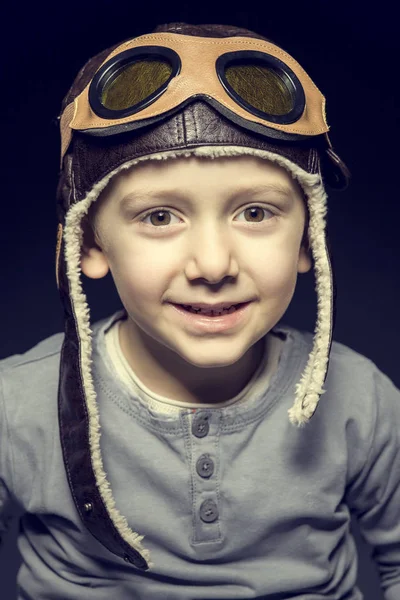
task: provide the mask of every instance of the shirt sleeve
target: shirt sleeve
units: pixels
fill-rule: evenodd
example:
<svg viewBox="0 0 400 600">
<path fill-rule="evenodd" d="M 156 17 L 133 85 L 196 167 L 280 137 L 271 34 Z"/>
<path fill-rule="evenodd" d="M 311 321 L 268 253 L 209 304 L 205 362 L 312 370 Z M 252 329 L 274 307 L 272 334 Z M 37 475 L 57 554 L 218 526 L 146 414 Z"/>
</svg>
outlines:
<svg viewBox="0 0 400 600">
<path fill-rule="evenodd" d="M 348 484 L 346 492 L 348 506 L 358 520 L 361 534 L 372 548 L 372 558 L 376 563 L 385 600 L 400 600 L 400 391 L 387 376 L 375 366 L 375 395 L 374 418 L 371 424 L 372 433 L 366 461 Z"/>
<path fill-rule="evenodd" d="M 18 516 L 19 510 L 17 502 L 12 493 L 13 484 L 12 483 L 12 456 L 10 440 L 10 436 L 3 394 L 2 379 L 0 370 L 0 551 L 4 543 L 4 537 L 14 519 Z"/>
</svg>

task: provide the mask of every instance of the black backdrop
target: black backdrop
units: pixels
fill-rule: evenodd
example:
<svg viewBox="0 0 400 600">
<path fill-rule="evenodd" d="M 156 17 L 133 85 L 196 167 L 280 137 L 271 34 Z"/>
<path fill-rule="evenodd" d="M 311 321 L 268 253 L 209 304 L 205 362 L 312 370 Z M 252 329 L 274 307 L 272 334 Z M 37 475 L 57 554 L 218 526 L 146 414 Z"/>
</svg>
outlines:
<svg viewBox="0 0 400 600">
<path fill-rule="evenodd" d="M 146 3 L 97 0 L 93 2 L 43 4 L 14 2 L 1 9 L 1 122 L 2 156 L 0 237 L 1 265 L 0 358 L 25 351 L 42 339 L 62 329 L 62 316 L 54 274 L 54 257 L 56 228 L 55 197 L 59 159 L 59 138 L 56 120 L 62 99 L 79 69 L 90 56 L 121 40 L 151 31 L 157 24 L 176 21 L 231 24 L 255 30 L 278 43 L 300 62 L 327 98 L 327 115 L 333 146 L 349 167 L 354 178 L 346 192 L 329 192 L 328 224 L 337 284 L 337 317 L 334 338 L 370 358 L 400 387 L 397 345 L 400 321 L 398 310 L 400 303 L 399 263 L 400 255 L 399 229 L 400 219 L 398 188 L 398 97 L 397 93 L 399 44 L 396 18 L 389 5 L 383 2 L 367 4 L 350 0 L 268 3 L 214 3 L 156 2 Z M 294 298 L 282 321 L 301 329 L 314 330 L 316 309 L 313 274 L 300 275 Z M 0 597 L 5 600 L 16 600 L 15 581 L 20 559 L 16 545 L 17 522 L 13 525 L 0 552 Z M 371 550 L 360 537 L 357 524 L 352 524 L 359 550 L 359 584 L 367 600 L 381 599 L 375 564 L 370 559 Z M 120 305 L 109 279 L 94 286 L 85 282 L 94 320 L 106 316 Z"/>
</svg>

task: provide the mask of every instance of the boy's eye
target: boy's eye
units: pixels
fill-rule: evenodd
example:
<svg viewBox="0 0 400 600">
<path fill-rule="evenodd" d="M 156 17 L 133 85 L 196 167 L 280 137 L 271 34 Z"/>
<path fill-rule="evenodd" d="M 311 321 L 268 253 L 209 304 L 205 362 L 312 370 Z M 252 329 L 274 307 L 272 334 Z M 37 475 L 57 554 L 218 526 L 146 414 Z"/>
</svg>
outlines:
<svg viewBox="0 0 400 600">
<path fill-rule="evenodd" d="M 166 226 L 171 224 L 171 219 L 165 218 L 166 213 L 167 214 L 175 216 L 169 209 L 165 208 L 160 208 L 159 210 L 147 212 L 140 221 L 141 223 L 153 225 L 157 227 L 160 226 Z M 244 209 L 240 214 L 244 214 L 249 220 L 247 222 L 251 223 L 255 223 L 264 222 L 263 219 L 265 212 L 270 213 L 273 217 L 276 216 L 270 209 L 264 207 L 258 206 L 252 206 Z M 150 217 L 150 223 L 145 221 Z"/>
</svg>

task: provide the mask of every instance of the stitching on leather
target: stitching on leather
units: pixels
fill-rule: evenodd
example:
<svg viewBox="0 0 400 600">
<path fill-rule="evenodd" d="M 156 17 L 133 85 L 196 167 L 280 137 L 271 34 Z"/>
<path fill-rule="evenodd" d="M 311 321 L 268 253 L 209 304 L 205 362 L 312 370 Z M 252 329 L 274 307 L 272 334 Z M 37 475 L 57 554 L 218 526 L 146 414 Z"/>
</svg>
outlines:
<svg viewBox="0 0 400 600">
<path fill-rule="evenodd" d="M 307 169 L 309 172 L 311 168 L 312 170 L 312 161 L 313 157 L 313 153 L 312 149 L 309 153 L 307 163 Z"/>
<path fill-rule="evenodd" d="M 182 113 L 182 119 L 185 124 L 186 139 L 184 140 L 187 146 L 188 140 L 188 128 L 194 129 L 194 136 L 191 130 L 190 134 L 190 139 L 189 143 L 193 143 L 193 142 L 198 140 L 197 134 L 196 123 L 196 118 L 195 118 L 193 105 L 188 105 L 187 110 Z"/>
<path fill-rule="evenodd" d="M 185 137 L 184 133 L 183 122 L 184 117 L 181 113 L 176 115 L 177 135 L 178 143 L 184 143 L 185 141 Z"/>
<path fill-rule="evenodd" d="M 193 113 L 193 121 L 195 133 L 195 140 L 197 141 L 199 138 L 198 133 L 197 122 L 195 117 Z"/>
<path fill-rule="evenodd" d="M 79 169 L 77 170 L 72 168 L 72 160 L 71 163 L 71 196 L 70 205 L 75 204 L 77 200 L 76 191 L 75 176 L 77 175 L 78 179 L 80 179 L 79 177 Z M 80 186 L 80 180 L 79 181 L 79 188 Z"/>
<path fill-rule="evenodd" d="M 318 151 L 314 148 L 312 148 L 311 151 L 310 155 L 311 161 L 311 165 L 310 167 L 311 171 L 309 172 L 315 173 L 317 172 L 318 158 Z"/>
<path fill-rule="evenodd" d="M 310 173 L 310 170 L 312 170 L 313 158 L 313 151 L 311 148 L 309 153 L 308 154 L 307 165 L 307 169 Z"/>
<path fill-rule="evenodd" d="M 81 189 L 82 183 L 80 174 L 81 174 L 80 170 L 82 163 L 82 149 L 80 145 L 78 147 L 76 157 L 76 161 L 74 159 L 74 154 L 72 155 L 71 166 L 71 181 L 73 202 L 71 204 L 77 201 L 76 193 L 76 189 Z M 74 162 L 77 162 L 78 168 L 74 167 Z"/>
<path fill-rule="evenodd" d="M 279 55 L 287 57 L 294 61 L 298 64 L 292 56 L 283 50 L 279 48 L 273 43 L 261 40 L 257 42 L 253 41 L 257 38 L 250 38 L 247 40 L 242 39 L 238 40 L 234 40 L 230 39 L 229 43 L 236 45 L 248 45 L 265 48 L 266 44 L 274 47 Z M 213 38 L 205 38 L 204 41 L 201 39 L 197 39 L 196 42 L 202 45 L 208 45 L 217 46 L 226 45 L 226 38 L 222 38 L 217 41 L 208 41 Z M 159 34 L 150 34 L 148 35 L 140 36 L 135 40 L 152 40 L 168 42 L 170 38 L 159 36 Z M 131 45 L 132 39 L 126 42 L 117 48 L 112 51 Z M 186 45 L 189 41 L 178 38 L 177 42 Z M 202 37 L 200 36 L 189 36 L 192 37 Z M 304 71 L 300 65 L 298 66 Z"/>
<path fill-rule="evenodd" d="M 186 118 L 186 113 L 182 113 L 179 115 L 180 119 L 182 128 L 182 140 L 185 145 L 187 145 L 187 139 L 188 137 L 186 123 L 185 116 Z"/>
</svg>

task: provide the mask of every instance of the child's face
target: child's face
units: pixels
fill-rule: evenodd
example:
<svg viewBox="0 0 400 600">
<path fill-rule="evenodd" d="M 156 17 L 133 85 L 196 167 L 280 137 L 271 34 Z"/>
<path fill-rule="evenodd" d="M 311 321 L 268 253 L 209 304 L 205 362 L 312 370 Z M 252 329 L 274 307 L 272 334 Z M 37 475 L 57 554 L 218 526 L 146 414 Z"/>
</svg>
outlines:
<svg viewBox="0 0 400 600">
<path fill-rule="evenodd" d="M 98 235 L 97 244 L 85 242 L 82 258 L 82 271 L 90 278 L 104 277 L 110 269 L 122 302 L 128 314 L 130 326 L 141 334 L 136 339 L 148 340 L 171 357 L 170 349 L 191 365 L 202 368 L 233 365 L 277 323 L 285 312 L 293 296 L 298 273 L 310 271 L 311 260 L 301 245 L 306 215 L 306 210 L 300 187 L 282 167 L 268 161 L 249 156 L 212 159 L 194 157 L 144 162 L 115 177 L 97 201 L 95 222 Z M 186 327 L 181 316 L 170 303 L 206 302 L 212 304 L 222 301 L 243 302 L 252 300 L 245 319 L 238 327 L 218 333 L 206 333 Z M 289 191 L 286 196 L 272 190 L 256 191 L 259 186 L 281 185 Z M 246 210 L 256 206 L 256 211 Z M 144 196 L 148 191 L 152 198 Z"/>
</svg>

